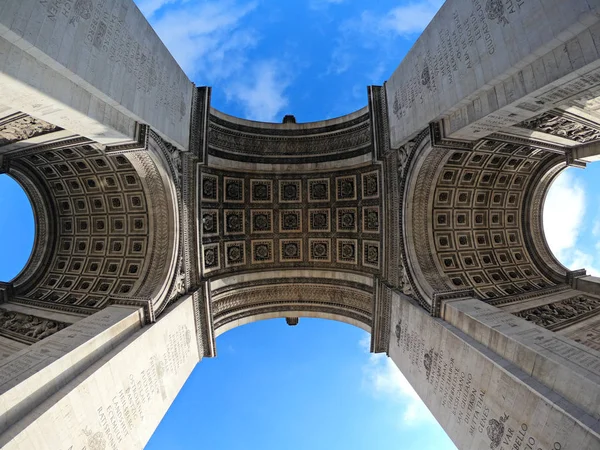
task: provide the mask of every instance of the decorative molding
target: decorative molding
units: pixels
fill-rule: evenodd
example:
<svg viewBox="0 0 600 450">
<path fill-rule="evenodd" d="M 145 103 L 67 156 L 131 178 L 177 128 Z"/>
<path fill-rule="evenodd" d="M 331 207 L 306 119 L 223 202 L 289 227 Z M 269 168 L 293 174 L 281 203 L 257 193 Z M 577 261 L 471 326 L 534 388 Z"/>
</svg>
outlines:
<svg viewBox="0 0 600 450">
<path fill-rule="evenodd" d="M 157 317 L 155 313 L 153 302 L 149 299 L 134 298 L 116 297 L 111 297 L 108 303 L 110 305 L 119 305 L 137 307 L 143 309 L 144 315 L 143 319 L 145 324 L 150 324 L 155 322 Z"/>
<path fill-rule="evenodd" d="M 210 286 L 210 282 L 205 282 L 200 289 L 196 290 L 193 294 L 193 304 L 198 350 L 199 354 L 205 357 L 216 357 L 216 350 L 214 328 L 212 313 L 212 304 Z"/>
<path fill-rule="evenodd" d="M 577 270 L 570 270 L 566 272 L 566 284 L 574 289 L 576 289 L 576 280 L 587 275 L 586 269 L 579 269 Z"/>
<path fill-rule="evenodd" d="M 486 139 L 519 145 L 531 146 L 554 153 L 561 154 L 561 155 L 569 151 L 563 146 L 531 137 L 526 137 L 504 133 L 492 133 L 486 137 Z"/>
<path fill-rule="evenodd" d="M 43 144 L 30 146 L 23 149 L 18 149 L 6 152 L 9 159 L 24 159 L 29 156 L 38 154 L 53 150 L 57 150 L 71 148 L 85 145 L 97 149 L 105 147 L 85 137 L 73 137 Z"/>
<path fill-rule="evenodd" d="M 307 283 L 307 278 L 303 277 L 291 277 L 289 278 L 279 278 L 275 279 L 269 278 L 246 282 L 243 281 L 236 284 L 226 285 L 212 291 L 212 296 L 213 300 L 219 300 L 222 296 L 232 294 L 236 291 L 241 291 L 254 288 L 261 286 L 269 286 L 274 284 L 289 285 L 301 285 Z M 322 278 L 311 278 L 310 281 L 319 285 L 337 286 L 352 290 L 363 291 L 367 293 L 372 297 L 374 290 L 373 286 L 368 286 L 364 284 L 347 280 Z"/>
<path fill-rule="evenodd" d="M 431 219 L 431 209 L 429 205 L 429 199 L 436 183 L 435 177 L 438 173 L 438 167 L 443 164 L 447 156 L 446 152 L 434 149 L 422 165 L 418 174 L 414 174 L 417 178 L 414 190 L 412 205 L 412 221 L 410 225 L 418 266 L 425 280 L 434 291 L 444 291 L 449 288 L 439 272 L 435 262 L 436 249 L 431 247 L 429 236 Z M 415 282 L 412 277 L 408 261 L 403 261 L 406 275 L 411 285 Z M 412 289 L 412 294 L 420 296 L 420 289 Z M 425 301 L 427 305 L 427 310 L 431 312 L 429 303 Z M 422 304 L 424 299 L 418 298 Z"/>
<path fill-rule="evenodd" d="M 429 126 L 429 131 L 432 148 L 459 150 L 473 150 L 474 143 L 470 141 L 465 141 L 449 139 L 445 138 L 444 121 L 432 122 Z"/>
<path fill-rule="evenodd" d="M 571 289 L 571 287 L 566 285 L 558 285 L 540 289 L 535 291 L 506 296 L 500 298 L 492 299 L 483 299 L 484 302 L 494 306 L 499 306 L 511 304 L 520 302 L 531 299 L 560 293 Z"/>
<path fill-rule="evenodd" d="M 435 317 L 440 317 L 442 304 L 446 301 L 468 298 L 478 298 L 475 293 L 475 290 L 471 288 L 468 289 L 452 290 L 441 292 L 434 292 L 432 296 L 432 300 L 431 315 Z"/>
<path fill-rule="evenodd" d="M 8 173 L 10 169 L 10 159 L 5 155 L 0 155 L 0 174 Z"/>
<path fill-rule="evenodd" d="M 401 221 L 401 207 L 400 203 L 398 167 L 398 152 L 394 151 L 389 151 L 383 155 L 384 187 L 384 193 L 386 201 L 382 203 L 383 212 L 382 217 L 385 247 L 386 249 L 386 258 L 383 277 L 390 285 L 396 288 L 400 288 L 401 280 L 402 255 L 401 242 L 401 229 L 399 228 Z"/>
<path fill-rule="evenodd" d="M 333 161 L 370 153 L 372 149 L 372 139 L 369 113 L 343 121 L 319 127 L 297 127 L 288 123 L 283 126 L 255 127 L 249 122 L 230 121 L 215 114 L 210 114 L 208 137 L 209 144 L 208 153 L 222 158 L 253 163 L 287 163 L 300 162 Z"/>
<path fill-rule="evenodd" d="M 575 167 L 584 169 L 587 167 L 587 163 L 585 161 L 577 160 L 576 160 L 574 156 L 573 149 L 568 149 L 565 153 L 565 164 L 570 167 Z"/>
<path fill-rule="evenodd" d="M 0 304 L 8 302 L 14 297 L 14 288 L 13 283 L 9 282 L 0 282 Z"/>
<path fill-rule="evenodd" d="M 196 167 L 199 161 L 196 157 L 186 153 L 183 158 L 183 178 L 181 198 L 182 198 L 180 211 L 181 223 L 181 239 L 180 246 L 183 250 L 185 273 L 185 286 L 188 291 L 195 288 L 199 285 L 200 269 L 198 265 L 198 236 L 196 229 L 198 225 L 197 218 L 199 215 L 199 206 L 196 185 L 198 184 Z M 219 224 L 217 222 L 216 226 L 217 232 Z"/>
<path fill-rule="evenodd" d="M 208 141 L 208 134 L 212 88 L 204 86 L 195 89 L 193 95 L 190 128 L 190 151 L 198 159 L 199 163 L 203 164 L 207 162 Z"/>
<path fill-rule="evenodd" d="M 565 167 L 559 155 L 548 155 L 548 159 L 537 168 L 526 187 L 521 216 L 521 223 L 528 227 L 523 231 L 523 242 L 533 262 L 545 276 L 557 284 L 565 283 L 567 269 L 556 259 L 547 242 L 543 225 L 543 209 L 547 193 L 552 183 Z"/>
<path fill-rule="evenodd" d="M 404 233 L 406 224 L 404 222 L 405 212 L 401 209 L 398 214 L 398 228 L 399 244 L 401 259 L 401 264 L 399 268 L 398 286 L 402 292 L 409 296 L 414 297 L 423 308 L 429 312 L 431 307 L 428 301 L 424 298 L 416 287 L 416 283 L 411 272 L 407 254 L 407 244 Z M 408 174 L 415 160 L 417 151 L 422 145 L 427 137 L 430 137 L 430 129 L 426 128 L 414 139 L 408 142 L 403 146 L 396 150 L 398 154 L 397 160 L 398 166 L 397 170 L 399 183 L 398 188 L 399 197 L 398 204 L 402 209 L 405 204 L 405 199 L 407 195 L 408 183 L 407 185 Z"/>
<path fill-rule="evenodd" d="M 129 156 L 137 162 L 137 167 L 141 170 L 140 177 L 144 179 L 147 187 L 146 198 L 149 203 L 149 208 L 152 212 L 152 219 L 154 223 L 152 236 L 151 249 L 147 263 L 147 269 L 135 294 L 136 297 L 151 298 L 156 294 L 165 281 L 164 276 L 167 264 L 170 264 L 170 250 L 172 243 L 170 237 L 169 208 L 165 186 L 159 171 L 151 157 L 145 152 L 135 152 Z"/>
<path fill-rule="evenodd" d="M 276 312 L 313 311 L 344 316 L 357 320 L 371 328 L 372 322 L 373 294 L 369 292 L 348 288 L 334 284 L 310 283 L 286 283 L 258 286 L 241 290 L 235 289 L 230 293 L 220 295 L 212 301 L 214 314 L 215 330 L 234 320 L 241 320 L 252 315 Z"/>
<path fill-rule="evenodd" d="M 130 143 L 106 146 L 105 151 L 108 154 L 123 154 L 127 153 L 147 150 L 148 146 L 148 140 L 151 133 L 155 134 L 154 131 L 151 131 L 150 126 L 142 124 L 136 122 L 135 134 L 134 135 L 134 140 Z"/>
<path fill-rule="evenodd" d="M 55 310 L 68 313 L 77 314 L 83 316 L 91 315 L 99 311 L 97 308 L 82 306 L 59 303 L 47 302 L 16 295 L 16 296 L 11 299 L 11 303 L 38 308 L 50 310 Z"/>
<path fill-rule="evenodd" d="M 299 322 L 299 318 L 297 317 L 286 317 L 286 324 L 289 326 L 297 326 Z"/>
<path fill-rule="evenodd" d="M 386 285 L 380 280 L 376 278 L 374 282 L 375 287 L 373 307 L 373 320 L 371 328 L 371 344 L 370 351 L 373 353 L 384 353 L 389 354 L 389 346 L 391 323 L 392 288 Z"/>
<path fill-rule="evenodd" d="M 35 233 L 33 249 L 25 267 L 13 281 L 15 288 L 15 293 L 25 292 L 37 283 L 44 275 L 44 268 L 48 266 L 57 242 L 56 233 L 58 218 L 49 190 L 45 188 L 42 180 L 33 169 L 19 161 L 14 161 L 9 173 L 16 179 L 27 194 L 31 202 L 35 220 Z"/>
<path fill-rule="evenodd" d="M 383 160 L 384 156 L 390 152 L 390 138 L 388 114 L 387 99 L 384 86 L 369 86 L 368 90 L 369 104 L 369 108 L 371 124 L 373 148 L 374 159 L 379 160 Z"/>
</svg>

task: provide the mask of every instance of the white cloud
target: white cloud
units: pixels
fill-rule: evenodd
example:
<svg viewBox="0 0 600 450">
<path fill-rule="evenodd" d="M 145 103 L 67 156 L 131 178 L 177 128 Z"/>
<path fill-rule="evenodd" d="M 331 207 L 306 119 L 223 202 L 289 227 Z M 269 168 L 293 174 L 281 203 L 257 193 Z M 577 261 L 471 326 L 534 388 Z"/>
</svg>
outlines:
<svg viewBox="0 0 600 450">
<path fill-rule="evenodd" d="M 226 90 L 227 98 L 238 102 L 242 105 L 248 119 L 271 122 L 278 121 L 280 113 L 288 104 L 288 98 L 283 94 L 292 80 L 283 63 L 272 60 L 259 62 L 253 66 L 242 81 L 233 82 Z"/>
<path fill-rule="evenodd" d="M 591 231 L 592 236 L 600 237 L 600 221 L 592 222 L 586 222 L 586 197 L 582 183 L 574 175 L 573 169 L 568 169 L 557 177 L 549 190 L 544 207 L 543 217 L 545 234 L 550 248 L 559 261 L 568 268 L 572 270 L 585 268 L 590 275 L 600 276 L 600 259 L 597 255 L 600 251 L 600 241 L 588 247 L 577 241 L 582 231 Z"/>
<path fill-rule="evenodd" d="M 359 31 L 363 35 L 369 35 L 378 39 L 379 41 L 387 35 L 389 39 L 397 36 L 408 37 L 412 35 L 421 33 L 428 25 L 444 2 L 443 0 L 423 0 L 394 8 L 383 14 L 379 14 L 368 10 L 363 11 L 359 19 L 347 22 L 343 28 L 353 27 Z"/>
<path fill-rule="evenodd" d="M 137 0 L 136 3 L 138 7 L 147 19 L 152 16 L 164 6 L 175 2 L 178 0 Z"/>
<path fill-rule="evenodd" d="M 233 0 L 201 2 L 195 2 L 171 0 L 144 0 L 139 2 L 140 7 L 150 19 L 151 24 L 180 65 L 190 78 L 198 78 L 203 83 L 209 84 L 227 77 L 240 70 L 246 62 L 246 51 L 255 46 L 258 41 L 258 33 L 251 28 L 242 28 L 242 20 L 256 8 L 257 2 L 239 3 Z M 168 4 L 170 7 L 156 13 L 161 7 Z"/>
<path fill-rule="evenodd" d="M 378 20 L 380 29 L 386 31 L 391 31 L 399 35 L 404 36 L 422 32 L 430 22 L 445 0 L 425 0 L 427 1 L 417 2 L 395 8 L 390 11 L 383 17 Z"/>
<path fill-rule="evenodd" d="M 596 220 L 592 229 L 592 234 L 596 237 L 600 237 L 600 219 L 599 219 L 597 220 Z"/>
<path fill-rule="evenodd" d="M 578 237 L 585 213 L 585 195 L 583 187 L 570 171 L 566 170 L 554 181 L 547 195 L 543 212 L 543 221 L 546 238 L 551 250 L 558 259 L 562 261 L 566 259 L 568 251 L 574 247 Z"/>
<path fill-rule="evenodd" d="M 402 56 L 398 51 L 397 38 L 410 38 L 423 31 L 442 5 L 444 0 L 423 0 L 394 8 L 385 13 L 377 13 L 371 10 L 365 10 L 357 17 L 344 21 L 339 28 L 339 37 L 331 55 L 331 61 L 327 73 L 338 75 L 351 69 L 353 65 L 361 64 L 360 70 L 368 69 L 363 75 L 369 83 L 382 83 L 386 65 L 398 63 Z M 370 61 L 359 60 L 357 49 L 367 49 L 372 57 Z"/>
<path fill-rule="evenodd" d="M 363 382 L 364 386 L 377 396 L 384 396 L 392 399 L 396 402 L 401 405 L 403 409 L 399 426 L 413 426 L 425 422 L 431 422 L 436 423 L 435 419 L 409 383 L 391 359 L 384 354 L 370 354 L 367 364 L 363 368 Z M 361 348 L 367 353 L 369 350 L 370 336 L 366 335 L 360 342 Z"/>
<path fill-rule="evenodd" d="M 597 265 L 596 257 L 592 255 L 577 249 L 574 249 L 568 256 L 567 265 L 569 269 L 574 270 L 584 268 L 587 270 L 587 275 L 600 276 L 600 269 Z M 595 247 L 598 248 L 599 244 Z"/>
</svg>

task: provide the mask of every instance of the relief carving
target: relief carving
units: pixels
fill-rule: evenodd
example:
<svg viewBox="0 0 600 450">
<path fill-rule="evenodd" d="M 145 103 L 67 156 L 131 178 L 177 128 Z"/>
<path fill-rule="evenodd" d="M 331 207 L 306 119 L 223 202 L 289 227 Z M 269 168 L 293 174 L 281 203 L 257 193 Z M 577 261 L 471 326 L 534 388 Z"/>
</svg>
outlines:
<svg viewBox="0 0 600 450">
<path fill-rule="evenodd" d="M 44 134 L 60 130 L 60 128 L 42 120 L 36 119 L 30 116 L 18 114 L 8 121 L 0 124 L 0 146 L 3 146 Z"/>
<path fill-rule="evenodd" d="M 577 296 L 561 301 L 514 313 L 518 317 L 520 317 L 532 322 L 539 326 L 550 329 L 554 329 L 558 328 L 567 321 L 572 322 L 594 311 L 600 312 L 600 300 L 583 296 Z"/>
<path fill-rule="evenodd" d="M 36 342 L 57 332 L 68 326 L 68 324 L 61 322 L 40 318 L 36 316 L 21 313 L 0 308 L 0 333 L 9 337 L 21 337 L 30 342 Z"/>
<path fill-rule="evenodd" d="M 567 118 L 549 112 L 537 117 L 523 122 L 517 125 L 519 127 L 550 134 L 582 143 L 593 141 L 600 139 L 600 130 L 591 127 Z"/>
</svg>

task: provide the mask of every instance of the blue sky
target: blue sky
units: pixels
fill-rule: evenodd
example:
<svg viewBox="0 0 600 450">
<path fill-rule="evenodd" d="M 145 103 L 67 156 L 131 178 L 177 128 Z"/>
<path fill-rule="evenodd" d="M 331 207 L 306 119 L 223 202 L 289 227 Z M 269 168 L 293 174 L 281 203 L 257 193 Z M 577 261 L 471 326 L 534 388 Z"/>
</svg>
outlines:
<svg viewBox="0 0 600 450">
<path fill-rule="evenodd" d="M 234 329 L 217 339 L 218 358 L 199 363 L 148 445 L 147 449 L 287 449 L 393 449 L 446 450 L 454 447 L 394 365 L 385 356 L 368 354 L 368 334 L 346 324 L 301 318 L 299 326 L 290 329 L 283 320 L 259 322 Z M 188 75 L 198 85 L 213 85 L 212 105 L 225 113 L 250 119 L 279 122 L 285 114 L 295 114 L 299 122 L 320 120 L 346 114 L 367 105 L 366 86 L 385 82 L 442 3 L 442 0 L 400 1 L 317 0 L 293 1 L 259 0 L 137 0 L 139 6 Z M 548 242 L 560 261 L 572 269 L 584 267 L 600 276 L 600 162 L 585 170 L 569 169 L 560 176 L 548 194 L 545 221 Z M 23 268 L 33 243 L 33 218 L 26 196 L 8 176 L 0 174 L 0 280 L 10 280 Z"/>
<path fill-rule="evenodd" d="M 22 270 L 26 263 L 32 250 L 35 229 L 32 209 L 26 194 L 17 182 L 7 175 L 0 175 L 0 281 L 10 281 Z"/>
</svg>

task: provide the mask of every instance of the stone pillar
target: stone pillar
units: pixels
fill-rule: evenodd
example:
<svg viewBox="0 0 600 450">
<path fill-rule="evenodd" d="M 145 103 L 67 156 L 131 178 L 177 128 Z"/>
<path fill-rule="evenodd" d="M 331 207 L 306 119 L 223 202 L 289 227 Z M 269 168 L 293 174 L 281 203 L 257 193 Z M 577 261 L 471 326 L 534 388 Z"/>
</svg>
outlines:
<svg viewBox="0 0 600 450">
<path fill-rule="evenodd" d="M 14 294 L 14 288 L 12 283 L 2 282 L 0 282 L 0 304 L 7 302 L 11 299 Z"/>
<path fill-rule="evenodd" d="M 12 356 L 0 369 L 0 392 L 1 424 L 0 447 L 7 449 L 57 449 L 104 448 L 108 449 L 143 448 L 199 359 L 192 296 L 187 296 L 166 311 L 156 323 L 142 328 L 143 320 L 142 310 L 120 306 L 111 306 Z"/>
<path fill-rule="evenodd" d="M 188 149 L 193 86 L 189 80 L 132 0 L 84 0 L 60 2 L 5 0 L 0 3 L 0 99 L 1 103 L 106 145 L 125 143 L 135 139 L 137 123 L 148 124 L 163 137 L 182 149 Z"/>
<path fill-rule="evenodd" d="M 575 450 L 600 448 L 597 396 L 600 390 L 592 387 L 600 378 L 575 366 L 582 363 L 583 348 L 575 343 L 558 343 L 552 333 L 506 313 L 493 311 L 494 324 L 487 316 L 480 315 L 476 321 L 462 310 L 490 313 L 487 308 L 497 309 L 476 300 L 460 300 L 444 303 L 442 313 L 447 320 L 432 317 L 400 293 L 392 292 L 392 318 L 389 355 L 460 450 L 490 448 L 494 450 L 507 449 L 544 449 Z M 556 384 L 545 385 L 513 361 L 519 347 L 518 338 L 508 339 L 507 334 L 540 343 L 538 348 L 532 350 L 528 358 L 534 358 L 540 366 L 536 371 L 554 377 Z M 572 374 L 573 391 L 578 390 L 575 402 L 560 395 L 553 387 L 558 386 Z M 600 366 L 600 354 L 588 352 L 588 364 Z M 562 364 L 555 362 L 554 352 L 560 353 Z M 571 357 L 571 348 L 576 348 L 577 356 Z M 473 310 L 479 304 L 485 306 L 479 310 Z M 505 331 L 517 329 L 516 333 Z"/>
<path fill-rule="evenodd" d="M 454 139 L 475 140 L 538 115 L 578 94 L 585 98 L 594 98 L 598 93 L 600 74 L 599 8 L 597 2 L 586 0 L 541 0 L 521 1 L 447 0 L 386 84 L 392 149 L 398 147 L 421 131 L 424 124 L 442 117 L 444 136 Z"/>
</svg>

